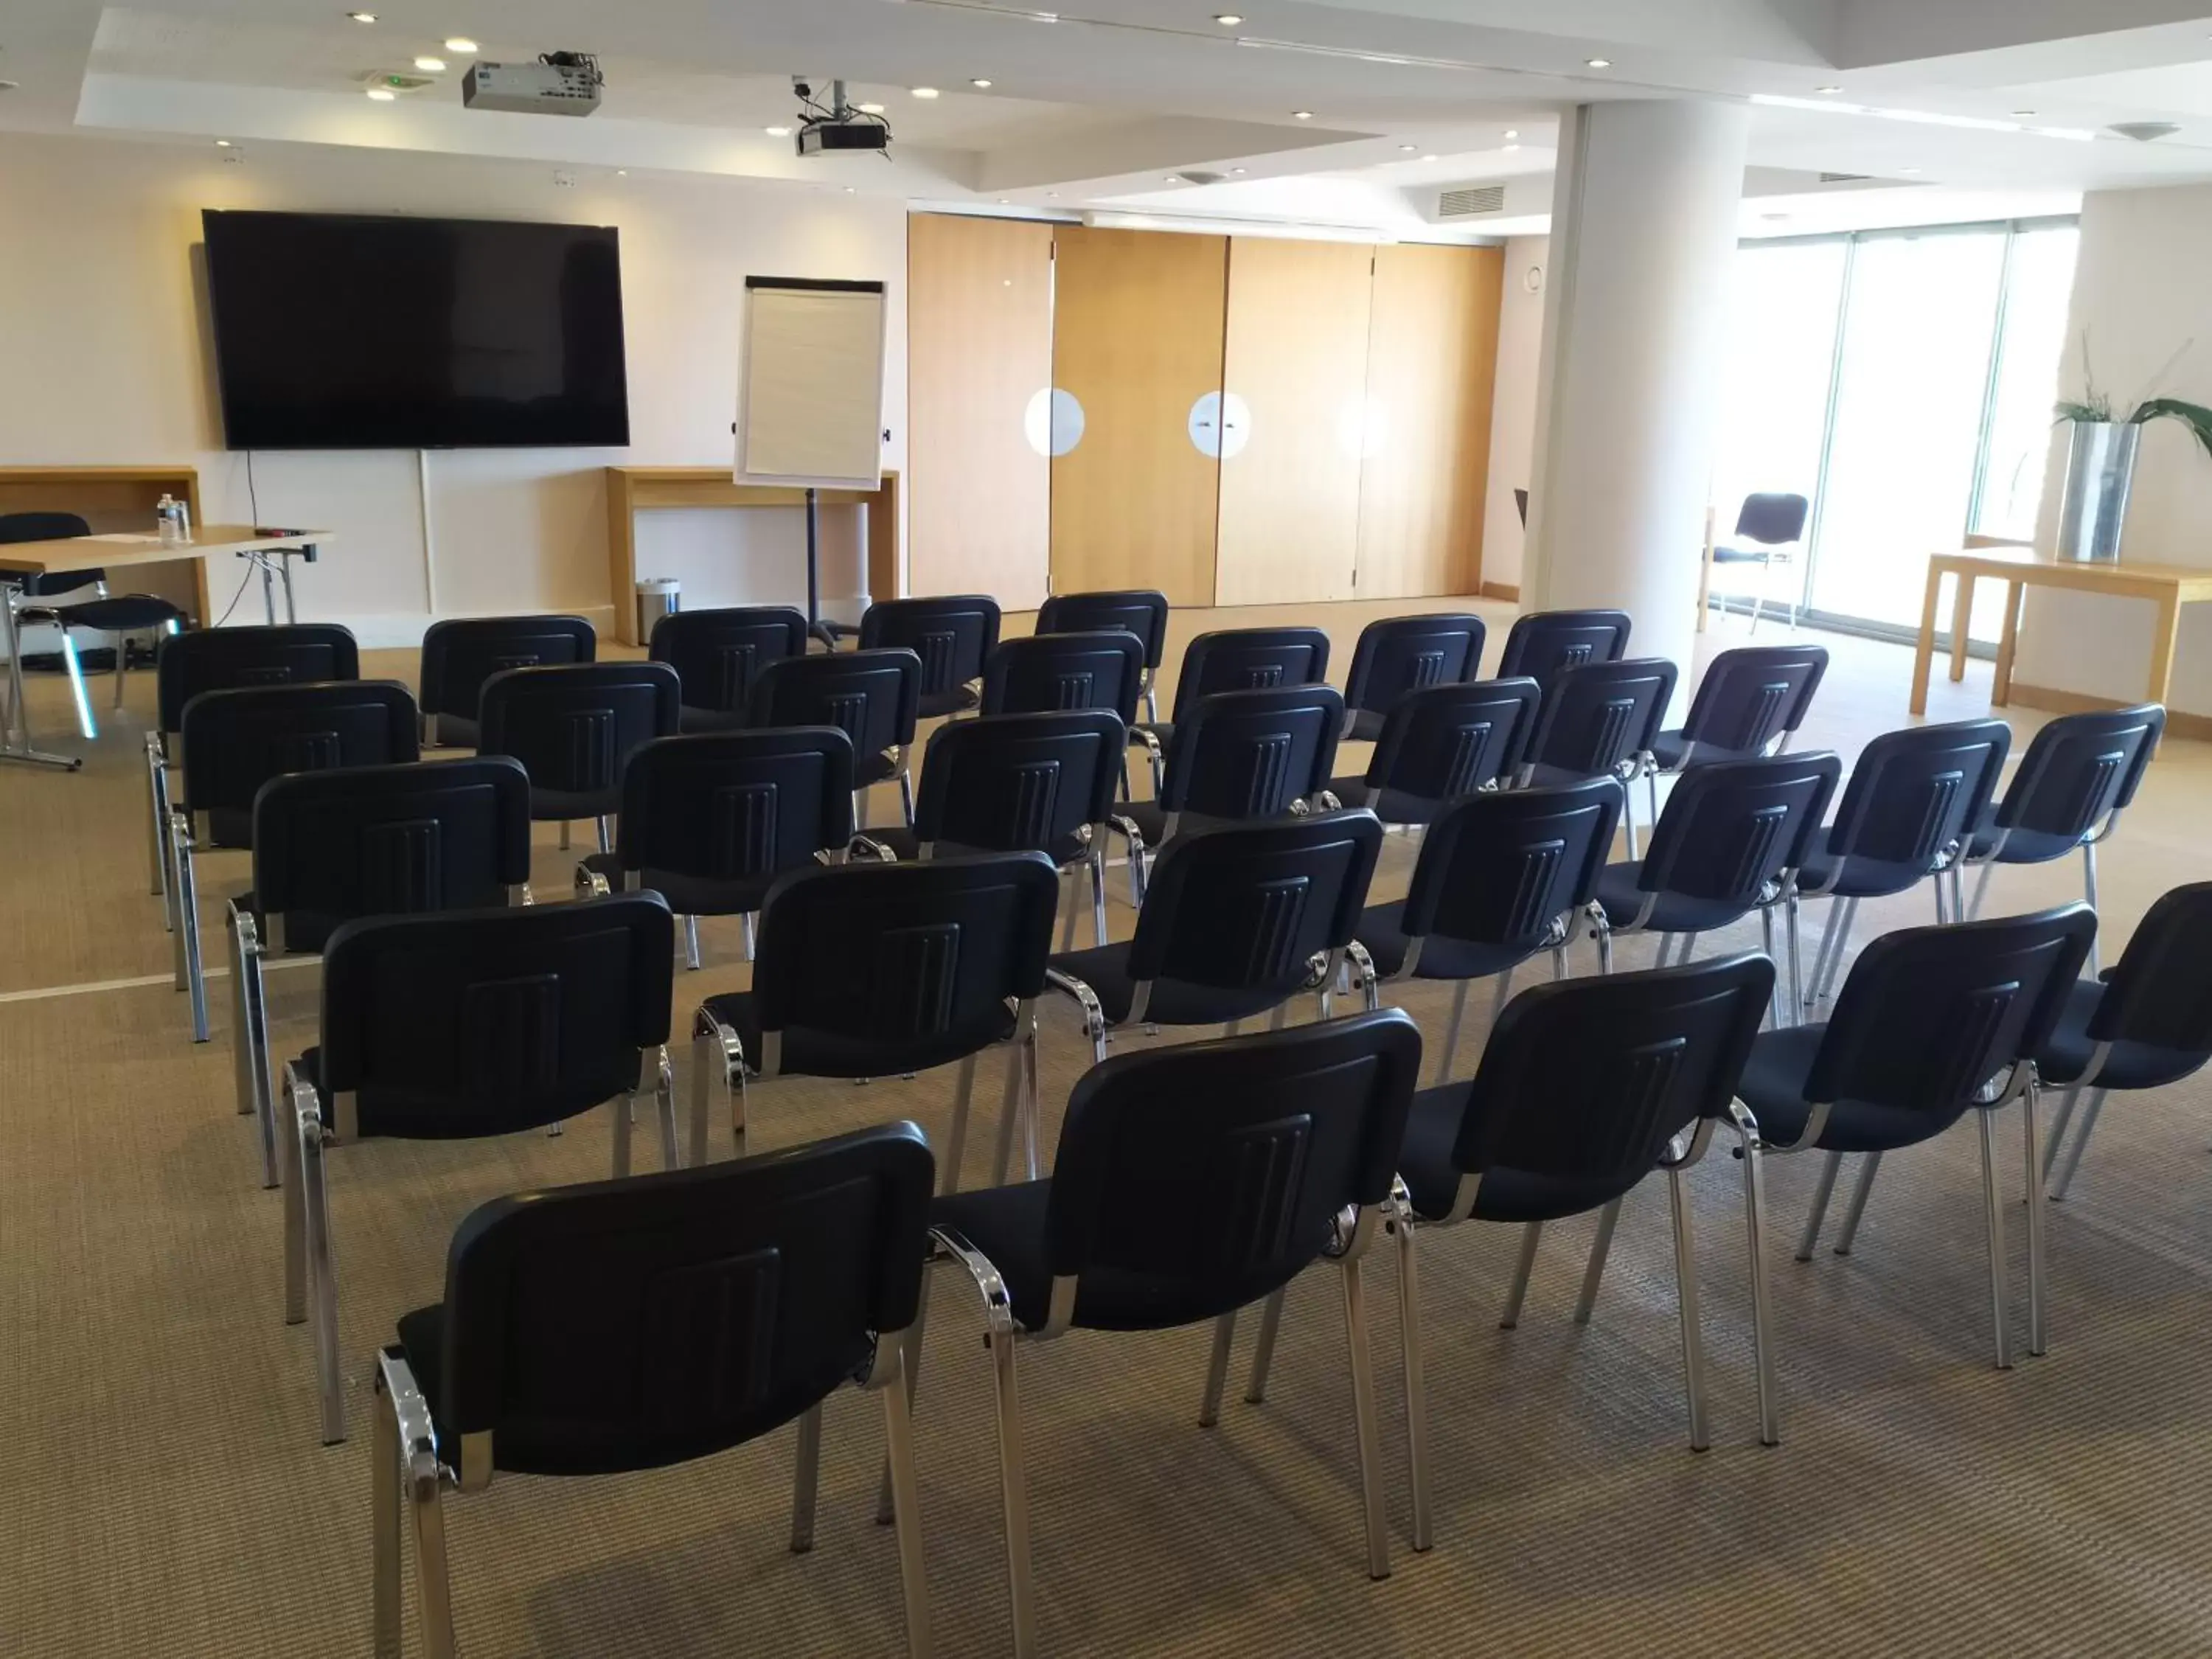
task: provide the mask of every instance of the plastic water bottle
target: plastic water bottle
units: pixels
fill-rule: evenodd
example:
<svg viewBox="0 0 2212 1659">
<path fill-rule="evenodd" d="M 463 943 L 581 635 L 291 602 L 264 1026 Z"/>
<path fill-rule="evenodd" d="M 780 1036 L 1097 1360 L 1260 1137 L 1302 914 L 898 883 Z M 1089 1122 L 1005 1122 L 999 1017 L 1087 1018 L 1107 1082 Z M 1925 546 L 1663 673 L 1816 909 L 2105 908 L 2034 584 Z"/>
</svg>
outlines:
<svg viewBox="0 0 2212 1659">
<path fill-rule="evenodd" d="M 156 530 L 158 539 L 165 544 L 173 544 L 184 539 L 180 526 L 181 504 L 165 492 L 155 504 Z"/>
</svg>

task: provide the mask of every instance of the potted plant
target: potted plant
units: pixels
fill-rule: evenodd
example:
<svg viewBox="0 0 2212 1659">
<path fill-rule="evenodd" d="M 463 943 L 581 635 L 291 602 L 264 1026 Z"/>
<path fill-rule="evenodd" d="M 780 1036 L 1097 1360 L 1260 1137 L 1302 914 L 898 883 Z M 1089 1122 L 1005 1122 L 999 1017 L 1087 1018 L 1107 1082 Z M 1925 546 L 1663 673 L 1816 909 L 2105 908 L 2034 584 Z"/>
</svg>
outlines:
<svg viewBox="0 0 2212 1659">
<path fill-rule="evenodd" d="M 2124 416 L 2117 415 L 2111 396 L 2097 388 L 2088 366 L 2087 340 L 2083 341 L 2084 391 L 2080 399 L 2061 400 L 2055 407 L 2057 421 L 2072 425 L 2057 540 L 2057 556 L 2079 562 L 2117 562 L 2142 428 L 2154 420 L 2172 419 L 2185 423 L 2209 456 L 2212 456 L 2212 408 L 2174 398 L 2154 397 L 2138 401 Z M 2156 385 L 2194 343 L 2186 343 L 2153 381 Z"/>
</svg>

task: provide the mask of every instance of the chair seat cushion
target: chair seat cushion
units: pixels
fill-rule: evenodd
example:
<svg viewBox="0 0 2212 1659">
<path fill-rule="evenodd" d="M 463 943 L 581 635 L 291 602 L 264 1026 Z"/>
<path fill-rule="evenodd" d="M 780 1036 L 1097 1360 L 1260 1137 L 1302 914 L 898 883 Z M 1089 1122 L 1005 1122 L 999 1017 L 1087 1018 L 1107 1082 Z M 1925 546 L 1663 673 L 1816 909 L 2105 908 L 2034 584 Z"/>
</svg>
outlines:
<svg viewBox="0 0 2212 1659">
<path fill-rule="evenodd" d="M 1366 708 L 1354 708 L 1349 711 L 1348 722 L 1342 734 L 1342 741 L 1374 741 L 1379 738 L 1382 731 L 1386 717 L 1383 713 Z"/>
<path fill-rule="evenodd" d="M 1656 738 L 1650 751 L 1661 771 L 1677 772 L 1692 765 L 1759 757 L 1764 750 L 1732 748 L 1705 741 L 1692 741 L 1683 730 L 1662 732 Z"/>
<path fill-rule="evenodd" d="M 1725 902 L 1662 892 L 1658 894 L 1651 914 L 1643 925 L 1644 932 L 1702 933 L 1729 926 L 1749 912 L 1748 908 Z M 1616 929 L 1632 926 L 1647 896 L 1638 885 L 1644 863 L 1640 860 L 1612 863 L 1601 873 L 1596 898 Z"/>
<path fill-rule="evenodd" d="M 534 822 L 571 821 L 612 815 L 619 810 L 621 792 L 618 783 L 603 790 L 570 791 L 532 785 L 531 792 L 531 816 Z"/>
<path fill-rule="evenodd" d="M 1578 783 L 1593 777 L 1620 776 L 1620 773 L 1608 769 L 1592 772 L 1536 762 L 1527 766 L 1527 782 L 1529 787 L 1558 787 Z"/>
<path fill-rule="evenodd" d="M 889 850 L 901 861 L 918 860 L 921 843 L 917 832 L 903 826 L 871 827 L 865 833 L 869 839 Z M 1083 861 L 1088 856 L 1089 844 L 1071 835 L 1041 850 L 1063 867 Z M 948 840 L 933 843 L 933 857 L 946 857 L 1010 850 L 1005 848 L 969 846 Z"/>
<path fill-rule="evenodd" d="M 794 1027 L 783 1031 L 779 1074 L 837 1078 L 877 1078 L 925 1070 L 965 1058 L 995 1043 L 1012 1040 L 1016 1030 L 1013 1013 L 1006 1010 L 988 1029 L 934 1034 L 915 1039 L 878 1040 Z M 764 1054 L 757 999 L 750 990 L 708 997 L 702 1006 L 738 1034 L 749 1071 L 758 1072 Z"/>
<path fill-rule="evenodd" d="M 939 718 L 975 709 L 980 706 L 979 690 L 975 684 L 958 685 L 946 691 L 922 693 L 918 701 L 918 713 L 923 718 Z"/>
<path fill-rule="evenodd" d="M 112 597 L 57 608 L 57 615 L 70 624 L 107 632 L 121 632 L 161 627 L 182 621 L 184 613 L 170 601 L 154 596 L 135 594 Z"/>
<path fill-rule="evenodd" d="M 1263 1298 L 1296 1275 L 1295 1272 L 1218 1275 L 1196 1268 L 1188 1275 L 1159 1275 L 1103 1267 L 1083 1273 L 1078 1286 L 1073 1323 L 1086 1328 L 1136 1330 L 1170 1328 L 1207 1320 Z M 931 1224 L 961 1234 L 997 1267 L 1010 1292 L 1015 1317 L 1027 1328 L 1041 1327 L 1048 1316 L 1051 1282 L 1044 1231 L 1052 1183 L 1044 1180 L 941 1197 L 932 1203 Z M 1319 1256 L 1329 1239 L 1324 1226 L 1299 1266 Z"/>
<path fill-rule="evenodd" d="M 1930 874 L 1928 866 L 1871 858 L 1856 854 L 1837 858 L 1828 850 L 1837 827 L 1831 825 L 1818 832 L 1800 872 L 1801 890 L 1831 894 L 1842 898 L 1881 897 L 1907 891 Z"/>
<path fill-rule="evenodd" d="M 901 769 L 899 760 L 890 750 L 873 753 L 855 753 L 854 765 L 855 787 L 887 781 L 897 775 Z"/>
<path fill-rule="evenodd" d="M 701 878 L 649 868 L 640 872 L 639 888 L 660 893 L 678 915 L 730 915 L 757 912 L 768 890 L 783 872 L 735 880 Z M 617 893 L 625 890 L 626 878 L 617 854 L 594 853 L 580 860 L 584 867 L 601 875 Z"/>
<path fill-rule="evenodd" d="M 1326 787 L 1346 809 L 1365 807 L 1374 811 L 1387 824 L 1431 824 L 1449 803 L 1384 787 L 1370 786 L 1363 776 L 1331 779 Z"/>
<path fill-rule="evenodd" d="M 434 740 L 441 746 L 474 749 L 479 742 L 479 725 L 474 719 L 455 714 L 441 713 L 433 717 Z"/>
<path fill-rule="evenodd" d="M 1250 1018 L 1270 1011 L 1297 993 L 1297 988 L 1268 987 L 1229 989 L 1168 979 L 1155 980 L 1144 1020 L 1167 1025 L 1205 1025 Z M 1135 986 L 1127 971 L 1128 944 L 1122 942 L 1083 951 L 1055 955 L 1049 958 L 1049 967 L 1082 981 L 1097 994 L 1109 1024 L 1118 1024 L 1128 1019 L 1133 1004 Z"/>
<path fill-rule="evenodd" d="M 426 1097 L 404 1090 L 365 1089 L 356 1092 L 355 1104 L 358 1137 L 429 1140 L 481 1139 L 561 1123 L 599 1107 L 625 1091 L 626 1085 L 574 1084 L 564 1079 L 561 1088 L 531 1100 L 526 1109 L 506 1110 L 490 1102 L 473 1101 L 462 1109 L 451 1097 Z M 337 1116 L 330 1092 L 322 1084 L 319 1047 L 309 1048 L 292 1062 L 301 1076 L 318 1088 L 325 1127 L 335 1133 Z"/>
<path fill-rule="evenodd" d="M 1505 972 L 1532 957 L 1535 951 L 1516 945 L 1504 945 L 1430 935 L 1424 944 L 1413 977 L 1422 980 L 1473 980 Z M 1362 914 L 1354 935 L 1370 954 L 1379 973 L 1387 978 L 1395 974 L 1403 964 L 1412 943 L 1403 930 L 1403 905 L 1401 902 L 1368 907 Z"/>
<path fill-rule="evenodd" d="M 687 735 L 720 732 L 746 729 L 746 712 L 743 708 L 723 710 L 684 705 L 679 709 L 679 732 Z"/>
<path fill-rule="evenodd" d="M 2087 1027 L 2105 992 L 2105 984 L 2097 979 L 2077 980 L 2045 1046 L 2034 1056 L 2041 1081 L 2047 1085 L 2069 1085 L 2083 1079 L 2096 1046 L 2087 1035 Z M 2196 1073 L 2212 1056 L 2206 1054 L 2124 1041 L 2115 1042 L 2091 1086 L 2136 1090 L 2162 1086 Z"/>
<path fill-rule="evenodd" d="M 2002 850 L 1996 861 L 2008 864 L 2031 864 L 2056 860 L 2076 850 L 2081 843 L 2077 837 L 2017 828 L 2004 836 Z M 1986 859 L 1996 846 L 2000 831 L 1996 821 L 1995 805 L 1986 811 L 1972 837 L 1969 856 L 1976 860 Z"/>
<path fill-rule="evenodd" d="M 1450 1212 L 1461 1176 L 1453 1154 L 1471 1086 L 1462 1081 L 1421 1091 L 1414 1097 L 1398 1166 L 1419 1215 L 1433 1219 Z M 1496 1166 L 1482 1175 L 1473 1217 L 1504 1223 L 1547 1220 L 1598 1209 L 1634 1186 L 1644 1172 L 1626 1182 L 1610 1179 L 1571 1179 Z"/>
<path fill-rule="evenodd" d="M 1762 1032 L 1756 1039 L 1736 1093 L 1756 1119 L 1763 1139 L 1770 1145 L 1789 1146 L 1802 1139 L 1814 1108 L 1804 1095 L 1805 1082 L 1827 1028 L 1824 1023 Z M 1834 1103 L 1815 1146 L 1821 1150 L 1850 1152 L 1885 1152 L 1914 1145 L 1942 1133 L 1965 1113 L 1917 1110 L 1844 1099 Z"/>
</svg>

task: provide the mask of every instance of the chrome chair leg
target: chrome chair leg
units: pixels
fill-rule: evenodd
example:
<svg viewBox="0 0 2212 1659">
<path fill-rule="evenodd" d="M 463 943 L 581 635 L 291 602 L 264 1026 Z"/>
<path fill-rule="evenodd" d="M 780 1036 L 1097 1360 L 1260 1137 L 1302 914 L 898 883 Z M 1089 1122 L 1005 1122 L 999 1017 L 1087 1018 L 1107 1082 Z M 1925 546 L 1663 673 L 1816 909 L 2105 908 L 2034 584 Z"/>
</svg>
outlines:
<svg viewBox="0 0 2212 1659">
<path fill-rule="evenodd" d="M 295 1097 L 298 1164 L 295 1183 L 300 1189 L 307 1284 L 310 1302 L 320 1407 L 322 1444 L 337 1444 L 345 1439 L 345 1414 L 337 1320 L 337 1299 L 330 1227 L 324 1153 L 324 1126 L 319 1111 L 300 1109 Z"/>
<path fill-rule="evenodd" d="M 566 852 L 571 850 L 571 826 L 568 821 L 563 820 L 560 822 L 558 847 L 561 851 Z"/>
<path fill-rule="evenodd" d="M 2049 1182 L 2072 1120 L 2083 1085 L 2078 1082 L 2066 1087 L 2060 1097 L 2051 1123 L 2045 1137 L 2042 1176 L 2043 1182 Z"/>
<path fill-rule="evenodd" d="M 898 781 L 902 817 L 905 827 L 912 830 L 915 819 L 915 803 L 911 772 L 902 765 L 898 775 Z"/>
<path fill-rule="evenodd" d="M 1698 1302 L 1690 1214 L 1679 1170 L 1668 1170 L 1669 1200 L 1672 1216 L 1678 1296 L 1692 1450 L 1703 1451 L 1709 1446 L 1704 1382 L 1705 1363 Z"/>
<path fill-rule="evenodd" d="M 1620 823 L 1626 858 L 1632 862 L 1639 857 L 1636 830 L 1632 787 L 1623 790 Z"/>
<path fill-rule="evenodd" d="M 1267 1384 L 1287 1288 L 1279 1288 L 1265 1301 L 1244 1398 L 1247 1404 L 1258 1405 L 1265 1402 Z"/>
<path fill-rule="evenodd" d="M 426 1475 L 410 1470 L 409 1506 L 412 1513 L 418 1589 L 428 1659 L 458 1659 L 451 1601 L 449 1572 L 439 1480 L 432 1463 L 432 1472 Z"/>
<path fill-rule="evenodd" d="M 1078 903 L 1077 895 L 1073 884 L 1074 879 L 1073 872 L 1063 870 L 1060 873 L 1059 903 L 1061 921 L 1060 934 L 1058 948 L 1062 953 L 1073 951 Z"/>
<path fill-rule="evenodd" d="M 900 1560 L 902 1587 L 906 1617 L 909 1659 L 930 1659 L 933 1648 L 915 1457 L 909 1382 L 896 1376 L 884 1389 L 887 1455 Z"/>
<path fill-rule="evenodd" d="M 164 927 L 174 925 L 167 901 L 168 894 L 167 864 L 165 850 L 167 824 L 169 810 L 165 763 L 158 735 L 149 733 L 146 746 L 147 794 L 149 813 L 149 893 L 164 901 Z"/>
<path fill-rule="evenodd" d="M 284 1231 L 284 1322 L 288 1325 L 303 1324 L 307 1318 L 307 1291 L 305 1200 L 295 1155 L 292 1178 L 283 1182 L 283 1222 Z M 296 1149 L 301 1139 L 301 1103 L 298 1096 L 301 1085 L 292 1067 L 288 1064 L 283 1091 L 284 1126 L 289 1146 Z"/>
<path fill-rule="evenodd" d="M 1399 1247 L 1398 1255 L 1401 1339 L 1410 1474 L 1413 1491 L 1413 1547 L 1417 1553 L 1429 1551 L 1434 1540 L 1428 1449 L 1428 1419 L 1424 1352 L 1419 1320 L 1415 1224 L 1409 1195 L 1402 1182 L 1396 1182 L 1390 1206 Z"/>
<path fill-rule="evenodd" d="M 684 1167 L 678 1142 L 675 1102 L 675 1081 L 672 1060 L 664 1044 L 646 1054 L 642 1065 L 653 1096 L 657 1126 L 659 1133 L 663 1170 L 672 1170 Z"/>
<path fill-rule="evenodd" d="M 374 1410 L 373 1494 L 373 1659 L 401 1659 L 403 1604 L 400 1552 L 402 1498 L 399 1431 L 396 1405 L 383 1386 L 382 1367 L 380 1364 Z"/>
<path fill-rule="evenodd" d="M 2085 842 L 2082 845 L 2085 899 L 2093 914 L 2100 916 L 2096 844 L 2093 842 Z M 2093 933 L 2090 942 L 2087 968 L 2090 978 L 2094 980 L 2100 977 L 2101 970 L 2098 937 Z"/>
<path fill-rule="evenodd" d="M 1461 980 L 1455 986 L 1451 1011 L 1444 1040 L 1438 1051 L 1437 1063 L 1433 1082 L 1437 1086 L 1449 1080 L 1453 1057 L 1457 1048 L 1471 981 Z"/>
<path fill-rule="evenodd" d="M 1605 1269 L 1622 1201 L 1617 1197 L 1601 1210 L 1599 1221 L 1574 1312 L 1574 1322 L 1578 1325 L 1589 1324 Z"/>
<path fill-rule="evenodd" d="M 125 706 L 127 655 L 127 638 L 124 634 L 118 633 L 113 636 L 113 654 L 114 661 L 112 710 L 120 712 Z"/>
<path fill-rule="evenodd" d="M 1095 945 L 1103 948 L 1108 942 L 1105 854 L 1102 845 L 1093 848 L 1087 862 L 1091 886 Z"/>
<path fill-rule="evenodd" d="M 1765 1263 L 1764 1147 L 1751 1115 L 1737 1104 L 1730 1109 L 1741 1140 L 1747 1244 L 1752 1293 L 1753 1330 L 1760 1443 L 1766 1446 L 1778 1445 L 1778 1386 L 1772 1339 L 1769 1285 Z"/>
<path fill-rule="evenodd" d="M 793 1553 L 810 1553 L 814 1542 L 822 1424 L 822 1407 L 819 1401 L 800 1415 L 797 1432 L 790 1549 Z"/>
<path fill-rule="evenodd" d="M 1008 1046 L 1007 1067 L 1003 1091 L 994 1164 L 993 1185 L 1004 1185 L 1007 1182 L 1015 1137 L 1022 1112 L 1025 1070 L 1024 1042 L 1027 1033 L 1024 1030 L 1021 1016 L 1018 1015 L 1015 1036 Z"/>
<path fill-rule="evenodd" d="M 182 813 L 173 815 L 171 832 L 178 915 L 176 952 L 179 975 L 179 987 L 189 994 L 193 1042 L 204 1043 L 210 1039 L 191 831 Z"/>
<path fill-rule="evenodd" d="M 687 915 L 683 918 L 684 935 L 687 969 L 691 971 L 699 971 L 702 966 L 697 916 Z"/>
<path fill-rule="evenodd" d="M 993 1328 L 986 1338 L 993 1362 L 1014 1650 L 1018 1659 L 1035 1659 L 1038 1647 L 1024 1465 L 1016 1377 L 1016 1334 L 1010 1328 Z"/>
<path fill-rule="evenodd" d="M 2021 1103 L 2027 1195 L 2029 1290 L 2027 1350 L 2031 1356 L 2040 1357 L 2046 1352 L 2047 1273 L 2045 1258 L 2045 1197 L 2039 1146 L 2038 1086 L 2032 1079 L 2024 1091 Z"/>
<path fill-rule="evenodd" d="M 1864 1154 L 1840 1234 L 1834 1248 L 1834 1255 L 1846 1256 L 1850 1254 L 1855 1237 L 1864 1212 L 1870 1191 L 1884 1155 L 1879 1152 Z"/>
<path fill-rule="evenodd" d="M 744 940 L 744 959 L 750 963 L 755 960 L 757 947 L 757 913 L 747 912 L 741 918 Z"/>
<path fill-rule="evenodd" d="M 959 1066 L 952 1116 L 939 1173 L 939 1195 L 949 1195 L 957 1192 L 978 1060 L 977 1055 L 972 1054 L 963 1058 Z"/>
<path fill-rule="evenodd" d="M 2002 1370 L 2012 1367 L 2008 1335 L 2008 1293 L 2002 1212 L 1995 1167 L 1993 1133 L 1988 1109 L 1976 1108 L 1974 1113 L 1978 1125 L 1984 1185 L 1986 1242 L 1988 1248 L 1992 1324 L 1996 1368 Z"/>
<path fill-rule="evenodd" d="M 1389 1541 L 1381 1474 L 1380 1437 L 1359 1257 L 1353 1255 L 1340 1263 L 1346 1333 L 1349 1349 L 1370 1578 L 1378 1581 L 1389 1576 Z"/>
<path fill-rule="evenodd" d="M 1522 1245 L 1506 1304 L 1500 1317 L 1499 1328 L 1507 1330 L 1516 1329 L 1532 1273 L 1544 1224 L 1540 1220 L 1523 1224 Z"/>
<path fill-rule="evenodd" d="M 1948 925 L 1952 919 L 1947 915 L 1947 908 L 1945 884 L 1939 872 L 1930 883 L 1933 891 L 1936 926 Z"/>
<path fill-rule="evenodd" d="M 1845 1155 L 1838 1151 L 1831 1151 L 1823 1157 L 1822 1167 L 1795 1256 L 1798 1262 L 1810 1262 L 1818 1241 L 1825 1217 Z"/>
<path fill-rule="evenodd" d="M 597 815 L 594 821 L 599 852 L 603 854 L 610 854 L 613 851 L 611 822 L 608 814 Z"/>
<path fill-rule="evenodd" d="M 1795 1025 L 1802 1020 L 1802 988 L 1800 912 L 1800 899 L 1793 886 L 1786 900 L 1786 931 L 1788 957 L 1790 1024 Z"/>
<path fill-rule="evenodd" d="M 78 653 L 68 627 L 65 623 L 60 629 L 60 651 L 82 737 L 88 741 L 97 739 L 98 729 L 93 714 Z"/>
<path fill-rule="evenodd" d="M 1763 949 L 1771 961 L 1778 960 L 1781 953 L 1778 951 L 1774 914 L 1771 906 L 1762 906 L 1760 911 Z M 1769 1015 L 1769 1029 L 1778 1030 L 1783 1028 L 1782 1000 L 1784 988 L 1778 975 L 1770 992 Z"/>
<path fill-rule="evenodd" d="M 1216 1317 L 1206 1382 L 1197 1425 L 1210 1429 L 1218 1424 L 1220 1403 L 1224 1389 L 1237 1322 L 1237 1310 L 1233 1309 Z"/>
<path fill-rule="evenodd" d="M 1983 860 L 1971 902 L 1966 914 L 1966 920 L 1978 920 L 1996 868 L 1996 860 L 1992 857 Z"/>
<path fill-rule="evenodd" d="M 2089 1097 L 2056 1183 L 2048 1194 L 2053 1200 L 2064 1200 L 2105 1103 L 2106 1091 L 2100 1088 L 2093 1091 Z M 2054 1128 L 2052 1152 L 2056 1152 L 2059 1131 Z"/>
</svg>

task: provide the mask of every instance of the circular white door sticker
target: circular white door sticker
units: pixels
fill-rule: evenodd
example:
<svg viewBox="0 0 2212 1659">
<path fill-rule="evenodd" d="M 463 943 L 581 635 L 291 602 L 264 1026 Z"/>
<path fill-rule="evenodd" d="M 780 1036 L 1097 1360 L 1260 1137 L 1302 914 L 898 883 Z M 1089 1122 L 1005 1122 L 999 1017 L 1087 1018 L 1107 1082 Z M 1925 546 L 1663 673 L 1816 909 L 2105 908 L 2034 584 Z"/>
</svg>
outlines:
<svg viewBox="0 0 2212 1659">
<path fill-rule="evenodd" d="M 1024 410 L 1024 424 L 1025 438 L 1036 453 L 1050 457 L 1064 456 L 1078 446 L 1085 434 L 1085 416 L 1080 403 L 1073 394 L 1058 388 L 1044 388 L 1034 394 Z"/>
<path fill-rule="evenodd" d="M 1209 458 L 1230 459 L 1240 453 L 1249 440 L 1250 426 L 1249 408 L 1238 393 L 1210 392 L 1199 398 L 1192 406 L 1188 421 L 1188 432 L 1194 447 Z"/>
</svg>

